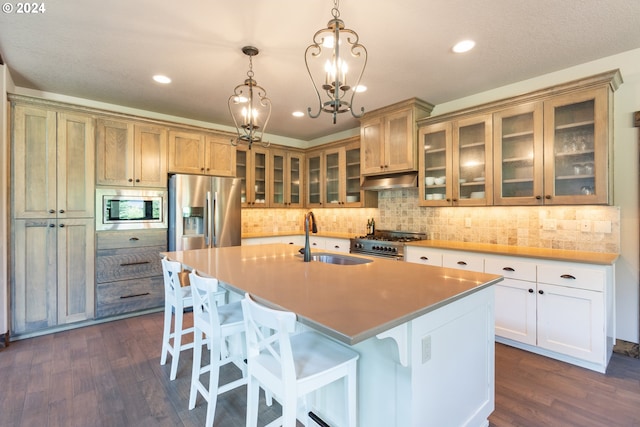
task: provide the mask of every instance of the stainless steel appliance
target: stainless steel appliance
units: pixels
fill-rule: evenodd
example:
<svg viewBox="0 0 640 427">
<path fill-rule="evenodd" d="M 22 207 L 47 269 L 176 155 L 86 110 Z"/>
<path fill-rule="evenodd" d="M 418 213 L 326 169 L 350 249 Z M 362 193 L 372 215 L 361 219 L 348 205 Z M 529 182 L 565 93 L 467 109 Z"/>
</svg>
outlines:
<svg viewBox="0 0 640 427">
<path fill-rule="evenodd" d="M 404 260 L 404 246 L 406 242 L 425 240 L 427 237 L 425 233 L 420 233 L 384 230 L 376 230 L 374 234 L 356 237 L 350 239 L 350 253 L 369 255 L 400 260 Z"/>
<path fill-rule="evenodd" d="M 240 197 L 241 179 L 192 175 L 171 175 L 169 181 L 169 250 L 173 251 L 228 246 L 241 246 L 241 206 Z"/>
<path fill-rule="evenodd" d="M 166 191 L 158 190 L 100 188 L 96 190 L 96 227 L 97 231 L 157 228 L 167 228 L 168 224 L 167 217 L 167 211 L 168 199 Z"/>
</svg>

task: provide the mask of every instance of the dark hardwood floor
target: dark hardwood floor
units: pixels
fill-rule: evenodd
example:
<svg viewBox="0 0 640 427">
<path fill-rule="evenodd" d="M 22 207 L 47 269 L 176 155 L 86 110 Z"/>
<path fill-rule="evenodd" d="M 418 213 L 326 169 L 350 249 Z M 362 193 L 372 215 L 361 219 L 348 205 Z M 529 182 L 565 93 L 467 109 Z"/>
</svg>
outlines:
<svg viewBox="0 0 640 427">
<path fill-rule="evenodd" d="M 206 404 L 200 397 L 196 408 L 190 412 L 187 407 L 190 381 L 191 350 L 182 353 L 176 381 L 169 381 L 170 364 L 159 366 L 163 314 L 156 313 L 14 342 L 0 353 L 0 426 L 39 426 L 204 426 Z M 496 409 L 490 418 L 491 427 L 522 426 L 599 426 L 640 426 L 640 360 L 614 354 L 606 375 L 597 373 L 498 344 L 496 348 Z M 244 427 L 246 388 L 242 387 L 219 397 L 215 427 Z M 271 409 L 261 405 L 260 422 L 264 424 L 275 418 L 281 408 L 275 403 Z M 231 366 L 223 375 L 237 375 Z"/>
</svg>

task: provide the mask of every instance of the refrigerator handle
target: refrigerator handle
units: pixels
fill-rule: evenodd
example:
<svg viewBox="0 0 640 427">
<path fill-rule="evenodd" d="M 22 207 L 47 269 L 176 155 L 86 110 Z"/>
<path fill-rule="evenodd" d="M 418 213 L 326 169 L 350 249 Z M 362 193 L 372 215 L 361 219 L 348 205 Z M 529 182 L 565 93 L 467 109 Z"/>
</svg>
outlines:
<svg viewBox="0 0 640 427">
<path fill-rule="evenodd" d="M 213 206 L 211 219 L 212 217 L 211 226 L 212 242 L 211 247 L 216 247 L 217 245 L 217 232 L 216 227 L 217 209 L 217 205 L 218 193 L 217 191 L 213 193 L 213 202 L 212 206 Z"/>
<path fill-rule="evenodd" d="M 209 247 L 210 243 L 209 238 L 210 240 L 210 219 L 211 217 L 209 208 L 210 204 L 211 193 L 207 192 L 206 194 L 204 218 L 204 239 L 205 247 Z"/>
</svg>

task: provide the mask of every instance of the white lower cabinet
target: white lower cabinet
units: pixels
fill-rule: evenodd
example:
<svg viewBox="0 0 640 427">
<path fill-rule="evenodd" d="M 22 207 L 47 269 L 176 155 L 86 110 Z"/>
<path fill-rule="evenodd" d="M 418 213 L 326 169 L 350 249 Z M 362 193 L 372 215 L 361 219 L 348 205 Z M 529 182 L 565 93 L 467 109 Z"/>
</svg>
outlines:
<svg viewBox="0 0 640 427">
<path fill-rule="evenodd" d="M 346 253 L 349 253 L 350 249 L 350 243 L 349 239 L 337 238 L 332 238 L 321 236 L 312 235 L 309 236 L 310 247 L 314 250 L 328 250 Z M 290 235 L 288 236 L 274 236 L 254 238 L 248 238 L 242 239 L 242 245 L 251 245 L 281 243 L 300 246 L 304 246 L 305 240 L 304 235 Z"/>
<path fill-rule="evenodd" d="M 598 265 L 582 263 L 532 259 L 527 257 L 470 254 L 466 252 L 407 246 L 405 250 L 405 259 L 410 262 L 437 266 L 440 259 L 443 266 L 501 275 L 505 279 L 495 285 L 495 329 L 496 341 L 600 372 L 605 372 L 612 353 L 615 337 L 614 304 L 614 265 Z"/>
</svg>

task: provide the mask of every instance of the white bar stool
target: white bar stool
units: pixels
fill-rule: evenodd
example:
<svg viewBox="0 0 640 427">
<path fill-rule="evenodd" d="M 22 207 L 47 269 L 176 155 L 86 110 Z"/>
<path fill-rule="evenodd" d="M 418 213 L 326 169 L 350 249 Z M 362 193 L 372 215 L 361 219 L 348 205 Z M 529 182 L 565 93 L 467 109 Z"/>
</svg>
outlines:
<svg viewBox="0 0 640 427">
<path fill-rule="evenodd" d="M 247 415 L 246 426 L 253 427 L 257 425 L 259 387 L 264 388 L 267 395 L 271 393 L 282 405 L 283 416 L 268 425 L 273 426 L 295 427 L 298 399 L 343 377 L 346 397 L 345 401 L 349 427 L 355 427 L 357 414 L 357 361 L 360 354 L 314 331 L 295 333 L 296 319 L 295 313 L 271 309 L 257 303 L 246 293 L 242 303 L 245 322 L 247 346 L 248 377 Z M 304 425 L 313 425 L 307 415 Z M 308 408 L 304 408 L 304 413 L 308 414 Z"/>
<path fill-rule="evenodd" d="M 161 365 L 165 365 L 168 353 L 172 356 L 170 376 L 170 381 L 176 378 L 180 352 L 187 349 L 193 348 L 193 343 L 182 344 L 182 336 L 194 332 L 194 327 L 183 329 L 183 320 L 184 308 L 193 306 L 190 286 L 181 287 L 179 278 L 179 274 L 182 270 L 182 266 L 180 262 L 170 261 L 164 257 L 161 259 L 164 278 L 165 298 L 163 340 L 161 356 Z M 174 313 L 174 323 L 173 332 L 171 332 L 172 312 Z M 173 338 L 173 345 L 169 342 Z"/>
<path fill-rule="evenodd" d="M 189 275 L 194 305 L 194 349 L 189 404 L 189 410 L 195 408 L 198 391 L 208 403 L 205 426 L 209 427 L 213 425 L 218 395 L 235 388 L 247 384 L 247 366 L 245 362 L 243 335 L 245 328 L 243 318 L 242 307 L 240 301 L 217 306 L 216 301 L 219 295 L 217 279 L 198 276 L 194 270 Z M 233 362 L 242 372 L 242 378 L 230 382 L 221 386 L 219 384 L 219 367 Z M 210 351 L 208 365 L 201 366 L 202 354 L 202 348 L 206 343 Z M 208 389 L 200 380 L 200 376 L 209 372 L 209 385 Z M 235 338 L 236 342 L 227 343 L 230 338 Z M 204 334 L 207 340 L 202 340 Z"/>
</svg>

